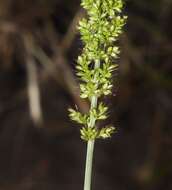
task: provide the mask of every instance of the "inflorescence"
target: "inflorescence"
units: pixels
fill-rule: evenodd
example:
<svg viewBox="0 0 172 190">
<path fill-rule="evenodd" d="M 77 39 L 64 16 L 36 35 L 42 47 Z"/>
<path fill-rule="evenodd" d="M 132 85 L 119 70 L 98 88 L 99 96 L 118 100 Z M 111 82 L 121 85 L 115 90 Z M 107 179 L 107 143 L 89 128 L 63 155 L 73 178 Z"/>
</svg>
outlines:
<svg viewBox="0 0 172 190">
<path fill-rule="evenodd" d="M 122 29 L 126 21 L 126 16 L 121 15 L 123 8 L 123 0 L 82 0 L 81 6 L 87 11 L 88 18 L 83 18 L 79 23 L 79 29 L 84 47 L 81 55 L 78 57 L 76 69 L 77 69 L 77 76 L 80 77 L 80 89 L 81 93 L 80 97 L 84 99 L 88 99 L 90 102 L 90 109 L 87 114 L 83 114 L 78 111 L 79 110 L 69 109 L 71 119 L 79 124 L 83 126 L 80 131 L 81 133 L 81 138 L 86 141 L 90 140 L 94 140 L 97 138 L 102 138 L 104 139 L 110 137 L 115 130 L 115 128 L 111 126 L 106 126 L 99 129 L 96 124 L 100 120 L 104 120 L 108 117 L 107 113 L 108 109 L 106 105 L 102 102 L 98 102 L 98 98 L 112 94 L 112 76 L 113 72 L 119 67 L 115 62 L 118 57 L 120 52 L 119 48 L 116 44 L 122 31 Z"/>
</svg>

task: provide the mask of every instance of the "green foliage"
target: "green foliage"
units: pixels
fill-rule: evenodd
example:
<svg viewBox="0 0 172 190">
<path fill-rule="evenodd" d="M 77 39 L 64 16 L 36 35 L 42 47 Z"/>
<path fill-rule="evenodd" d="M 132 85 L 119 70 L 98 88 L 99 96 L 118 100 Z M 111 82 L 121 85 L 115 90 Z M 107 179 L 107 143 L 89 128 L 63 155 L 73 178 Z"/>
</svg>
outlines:
<svg viewBox="0 0 172 190">
<path fill-rule="evenodd" d="M 72 120 L 80 124 L 86 125 L 87 123 L 87 115 L 82 115 L 80 112 L 76 111 L 75 110 L 70 108 L 69 110 L 70 114 L 69 115 L 71 119 Z"/>
<path fill-rule="evenodd" d="M 79 112 L 69 108 L 71 119 L 85 126 L 81 130 L 81 138 L 85 140 L 92 140 L 98 138 L 109 138 L 114 131 L 114 127 L 110 127 L 99 129 L 96 126 L 96 120 L 103 120 L 107 118 L 107 112 L 108 108 L 101 102 L 97 107 L 97 100 L 98 98 L 102 96 L 111 94 L 112 90 L 112 75 L 113 71 L 117 69 L 117 64 L 113 62 L 117 59 L 120 52 L 119 47 L 115 46 L 113 42 L 117 42 L 119 36 L 122 32 L 122 29 L 126 21 L 126 16 L 122 16 L 121 14 L 123 7 L 123 0 L 82 0 L 81 4 L 88 14 L 88 18 L 83 18 L 79 23 L 78 29 L 79 29 L 84 46 L 82 53 L 78 58 L 77 63 L 76 70 L 77 68 L 77 74 L 80 78 L 80 82 L 81 98 L 90 100 L 91 104 L 92 106 L 93 100 L 93 96 L 96 100 L 93 107 L 91 106 L 89 113 L 83 115 Z"/>
<path fill-rule="evenodd" d="M 102 138 L 105 139 L 111 137 L 112 134 L 114 133 L 115 129 L 113 126 L 108 126 L 103 128 L 99 131 L 98 138 Z"/>
<path fill-rule="evenodd" d="M 112 133 L 113 134 L 115 130 L 115 128 L 111 126 L 106 126 L 108 127 L 105 127 L 99 130 L 95 127 L 91 128 L 89 127 L 85 128 L 87 127 L 84 127 L 80 130 L 81 134 L 81 138 L 86 141 L 91 140 L 93 140 L 97 138 L 104 139 L 111 137 Z"/>
<path fill-rule="evenodd" d="M 71 119 L 71 120 L 75 121 L 79 124 L 85 125 L 85 126 L 89 127 L 90 122 L 91 118 L 93 118 L 96 120 L 94 121 L 99 120 L 103 120 L 107 118 L 107 113 L 106 113 L 108 109 L 103 103 L 101 103 L 99 104 L 97 109 L 95 108 L 90 109 L 89 113 L 87 114 L 82 114 L 78 111 L 74 111 L 76 110 L 70 108 L 69 110 L 70 114 L 69 115 Z"/>
</svg>

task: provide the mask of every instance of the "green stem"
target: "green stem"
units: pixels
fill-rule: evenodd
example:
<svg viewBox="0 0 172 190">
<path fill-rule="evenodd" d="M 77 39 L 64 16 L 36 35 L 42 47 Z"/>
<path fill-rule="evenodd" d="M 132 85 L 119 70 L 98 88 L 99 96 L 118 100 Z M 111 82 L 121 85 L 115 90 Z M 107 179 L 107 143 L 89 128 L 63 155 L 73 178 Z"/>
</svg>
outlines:
<svg viewBox="0 0 172 190">
<path fill-rule="evenodd" d="M 91 189 L 91 185 L 92 171 L 93 154 L 94 150 L 94 145 L 95 141 L 93 140 L 89 140 L 87 144 L 87 152 L 86 161 L 85 174 L 84 189 L 85 190 L 89 190 Z"/>
<path fill-rule="evenodd" d="M 84 190 L 91 190 L 91 186 L 92 172 L 92 168 L 93 158 L 94 148 L 95 140 L 89 140 L 87 143 L 87 153 L 86 158 L 85 175 L 84 186 Z M 97 107 L 97 100 L 98 100 L 97 96 L 93 96 L 91 99 L 91 109 Z M 87 127 L 94 127 L 95 125 L 95 119 L 96 118 L 92 117 L 91 116 L 89 126 Z M 99 68 L 100 66 L 100 61 L 98 60 L 94 62 L 96 63 L 95 64 L 94 69 Z"/>
</svg>

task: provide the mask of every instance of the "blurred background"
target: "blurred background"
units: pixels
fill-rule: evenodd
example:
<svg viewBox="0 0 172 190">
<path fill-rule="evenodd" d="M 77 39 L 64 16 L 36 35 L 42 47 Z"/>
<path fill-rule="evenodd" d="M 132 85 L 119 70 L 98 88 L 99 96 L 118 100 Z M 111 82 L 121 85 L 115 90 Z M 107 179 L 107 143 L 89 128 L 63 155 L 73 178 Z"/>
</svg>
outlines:
<svg viewBox="0 0 172 190">
<path fill-rule="evenodd" d="M 76 60 L 82 49 L 82 44 L 76 28 L 78 20 L 86 14 L 80 7 L 80 0 L 0 0 L 0 190 L 39 190 L 79 190 L 83 189 L 84 166 L 86 150 L 86 144 L 79 137 L 79 127 L 68 118 L 68 107 L 77 105 L 78 109 L 84 112 L 88 109 L 88 103 L 80 100 L 79 96 L 78 81 L 75 75 L 75 68 Z M 114 89 L 113 96 L 105 100 L 110 107 L 110 116 L 108 122 L 114 124 L 118 131 L 110 140 L 96 140 L 93 174 L 93 190 L 172 190 L 172 131 L 171 127 L 172 109 L 172 6 L 172 0 L 126 0 L 125 14 L 128 15 L 128 21 L 125 27 L 125 32 L 120 39 L 121 55 L 118 73 L 114 75 Z"/>
</svg>

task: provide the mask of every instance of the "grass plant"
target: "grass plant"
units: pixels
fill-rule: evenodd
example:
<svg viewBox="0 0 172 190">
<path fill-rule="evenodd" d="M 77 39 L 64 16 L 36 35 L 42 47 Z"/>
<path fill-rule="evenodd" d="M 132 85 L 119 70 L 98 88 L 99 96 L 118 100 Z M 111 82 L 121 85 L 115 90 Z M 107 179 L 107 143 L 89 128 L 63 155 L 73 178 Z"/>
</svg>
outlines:
<svg viewBox="0 0 172 190">
<path fill-rule="evenodd" d="M 87 17 L 80 20 L 78 28 L 80 32 L 81 38 L 84 45 L 81 56 L 78 56 L 76 70 L 77 68 L 77 75 L 80 79 L 80 90 L 81 92 L 80 97 L 84 99 L 88 99 L 90 103 L 90 108 L 88 113 L 84 114 L 76 110 L 70 108 L 69 111 L 70 118 L 74 121 L 83 126 L 80 128 L 81 138 L 82 139 L 87 142 L 87 150 L 85 171 L 84 190 L 91 190 L 92 166 L 94 149 L 95 139 L 105 139 L 111 137 L 115 130 L 113 126 L 98 127 L 98 121 L 105 120 L 108 116 L 108 107 L 103 103 L 102 98 L 105 96 L 112 94 L 112 90 L 113 84 L 112 75 L 115 70 L 117 70 L 118 66 L 116 62 L 119 56 L 120 51 L 117 44 L 119 37 L 122 32 L 123 27 L 126 21 L 126 16 L 122 16 L 123 4 L 124 6 L 123 0 L 82 0 L 81 5 L 87 12 Z"/>
</svg>

